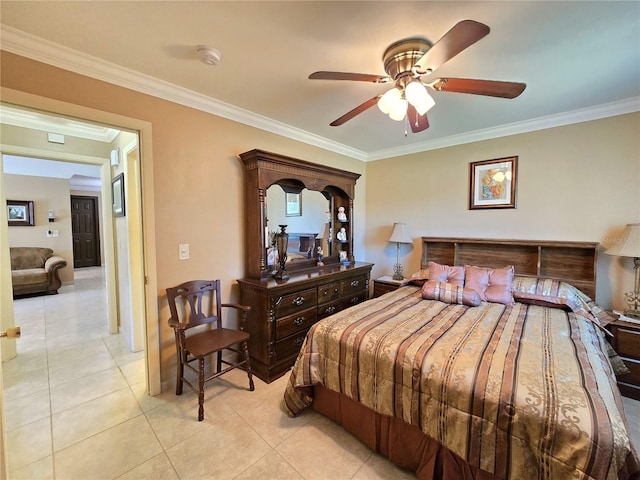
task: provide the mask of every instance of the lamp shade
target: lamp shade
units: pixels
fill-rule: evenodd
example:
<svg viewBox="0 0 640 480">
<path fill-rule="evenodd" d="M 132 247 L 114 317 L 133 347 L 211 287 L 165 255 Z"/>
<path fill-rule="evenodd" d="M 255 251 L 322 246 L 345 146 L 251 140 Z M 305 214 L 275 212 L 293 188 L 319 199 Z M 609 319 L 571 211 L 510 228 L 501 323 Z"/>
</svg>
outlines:
<svg viewBox="0 0 640 480">
<path fill-rule="evenodd" d="M 634 224 L 627 224 L 619 239 L 615 243 L 615 244 L 605 251 L 606 254 L 613 255 L 631 257 L 640 257 L 640 223 L 636 223 Z"/>
<path fill-rule="evenodd" d="M 393 229 L 390 237 L 388 242 L 392 242 L 408 244 L 414 243 L 408 232 L 407 225 L 404 223 L 394 223 Z"/>
</svg>

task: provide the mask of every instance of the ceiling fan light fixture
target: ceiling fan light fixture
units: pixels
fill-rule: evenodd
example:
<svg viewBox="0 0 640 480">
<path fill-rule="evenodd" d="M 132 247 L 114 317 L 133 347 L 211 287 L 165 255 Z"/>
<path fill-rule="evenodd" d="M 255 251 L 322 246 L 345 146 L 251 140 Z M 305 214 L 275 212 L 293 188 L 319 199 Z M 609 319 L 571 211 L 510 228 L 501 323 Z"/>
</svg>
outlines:
<svg viewBox="0 0 640 480">
<path fill-rule="evenodd" d="M 389 113 L 389 117 L 393 120 L 398 121 L 402 121 L 406 115 L 408 104 L 408 100 L 400 98 L 397 102 L 392 105 L 392 109 Z"/>
<path fill-rule="evenodd" d="M 435 102 L 428 92 L 424 84 L 417 80 L 413 80 L 405 87 L 405 95 L 409 103 L 415 107 L 419 115 L 423 115 L 435 105 Z"/>
<path fill-rule="evenodd" d="M 383 113 L 388 114 L 392 111 L 393 107 L 397 102 L 401 100 L 402 92 L 396 86 L 383 94 L 380 98 L 377 103 L 379 108 Z"/>
</svg>

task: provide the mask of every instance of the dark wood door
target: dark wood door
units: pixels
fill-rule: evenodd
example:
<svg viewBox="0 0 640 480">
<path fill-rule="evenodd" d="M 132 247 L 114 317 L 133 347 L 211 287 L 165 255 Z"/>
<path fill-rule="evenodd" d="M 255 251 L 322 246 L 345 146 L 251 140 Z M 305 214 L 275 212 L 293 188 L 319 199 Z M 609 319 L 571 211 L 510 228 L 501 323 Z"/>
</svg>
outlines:
<svg viewBox="0 0 640 480">
<path fill-rule="evenodd" d="M 101 266 L 100 257 L 98 219 L 98 208 L 97 197 L 81 196 L 71 196 L 71 208 L 74 268 L 97 266 Z"/>
</svg>

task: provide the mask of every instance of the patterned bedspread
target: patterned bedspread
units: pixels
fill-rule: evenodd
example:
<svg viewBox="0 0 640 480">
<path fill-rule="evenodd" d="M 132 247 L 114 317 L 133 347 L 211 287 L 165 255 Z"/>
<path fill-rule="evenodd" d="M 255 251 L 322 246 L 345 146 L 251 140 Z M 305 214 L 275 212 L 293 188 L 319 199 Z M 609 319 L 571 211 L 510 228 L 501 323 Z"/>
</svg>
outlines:
<svg viewBox="0 0 640 480">
<path fill-rule="evenodd" d="M 414 425 L 471 464 L 505 479 L 616 479 L 629 455 L 633 469 L 638 468 L 637 457 L 630 443 L 620 397 L 606 352 L 603 335 L 591 321 L 579 314 L 559 309 L 516 303 L 510 306 L 485 302 L 476 308 L 423 300 L 418 286 L 407 286 L 322 320 L 311 329 L 294 367 L 285 394 L 285 403 L 290 415 L 295 415 L 313 403 L 311 386 L 318 383 L 352 398 L 381 414 L 397 417 Z"/>
</svg>

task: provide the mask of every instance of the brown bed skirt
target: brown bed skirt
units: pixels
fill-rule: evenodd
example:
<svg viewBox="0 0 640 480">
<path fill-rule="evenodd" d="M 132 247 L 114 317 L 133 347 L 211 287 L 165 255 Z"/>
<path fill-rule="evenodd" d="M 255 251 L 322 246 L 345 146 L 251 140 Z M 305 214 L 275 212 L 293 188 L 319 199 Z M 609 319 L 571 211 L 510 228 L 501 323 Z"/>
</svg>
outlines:
<svg viewBox="0 0 640 480">
<path fill-rule="evenodd" d="M 320 385 L 315 385 L 313 409 L 338 423 L 360 440 L 372 450 L 386 457 L 396 465 L 414 472 L 419 480 L 498 480 L 498 477 L 470 465 L 434 440 L 426 435 L 416 426 L 407 424 L 398 419 L 380 414 L 339 393 L 327 389 Z"/>
</svg>

